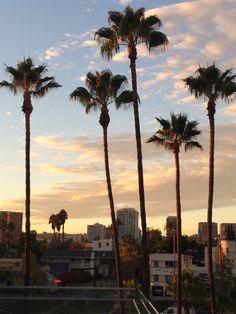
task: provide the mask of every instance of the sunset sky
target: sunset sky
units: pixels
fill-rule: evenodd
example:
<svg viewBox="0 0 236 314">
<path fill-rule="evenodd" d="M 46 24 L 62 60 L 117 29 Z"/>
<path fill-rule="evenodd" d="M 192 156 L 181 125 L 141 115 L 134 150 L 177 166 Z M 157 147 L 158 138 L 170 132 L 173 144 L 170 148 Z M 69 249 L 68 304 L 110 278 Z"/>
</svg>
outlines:
<svg viewBox="0 0 236 314">
<path fill-rule="evenodd" d="M 196 151 L 181 155 L 182 204 L 183 216 L 183 232 L 187 234 L 197 233 L 197 222 L 206 220 L 208 176 L 208 123 L 205 100 L 196 101 L 185 89 L 182 79 L 193 74 L 199 65 L 206 66 L 214 62 L 223 70 L 236 67 L 236 0 L 198 0 L 194 1 L 152 0 L 49 0 L 21 0 L 1 1 L 0 24 L 1 51 L 0 56 L 0 81 L 9 79 L 5 73 L 5 65 L 15 66 L 18 60 L 28 56 L 32 57 L 36 65 L 44 63 L 48 66 L 49 72 L 64 87 L 50 92 L 43 100 L 33 100 L 34 110 L 32 114 L 31 145 L 31 178 L 32 187 L 31 219 L 32 229 L 39 231 L 50 231 L 48 220 L 49 216 L 63 208 L 67 210 L 69 217 L 64 230 L 69 233 L 86 232 L 86 225 L 98 222 L 108 225 L 110 221 L 103 160 L 102 131 L 98 122 L 99 112 L 86 115 L 80 103 L 70 102 L 69 95 L 77 86 L 84 86 L 84 78 L 87 72 L 110 68 L 114 74 L 125 74 L 130 80 L 129 65 L 126 50 L 121 49 L 111 62 L 103 60 L 100 55 L 100 47 L 93 39 L 95 30 L 103 26 L 107 26 L 107 12 L 111 10 L 122 11 L 128 3 L 134 8 L 145 7 L 147 15 L 157 14 L 164 24 L 161 30 L 167 35 L 170 43 L 166 51 L 150 54 L 143 45 L 138 48 L 137 70 L 139 95 L 141 99 L 140 112 L 145 180 L 146 206 L 148 226 L 163 229 L 166 216 L 175 214 L 175 170 L 173 155 L 145 142 L 159 127 L 154 117 L 162 115 L 166 119 L 171 111 L 188 113 L 190 119 L 197 119 L 203 132 L 199 140 L 204 147 L 204 152 Z M 24 211 L 25 186 L 24 151 L 25 132 L 24 117 L 21 111 L 22 95 L 15 97 L 7 90 L 0 89 L 0 210 Z M 213 221 L 219 222 L 236 222 L 236 97 L 229 103 L 217 103 L 216 124 L 215 185 L 215 195 Z M 116 209 L 127 207 L 139 208 L 136 165 L 136 151 L 132 108 L 118 111 L 111 104 L 109 134 L 110 163 Z"/>
</svg>

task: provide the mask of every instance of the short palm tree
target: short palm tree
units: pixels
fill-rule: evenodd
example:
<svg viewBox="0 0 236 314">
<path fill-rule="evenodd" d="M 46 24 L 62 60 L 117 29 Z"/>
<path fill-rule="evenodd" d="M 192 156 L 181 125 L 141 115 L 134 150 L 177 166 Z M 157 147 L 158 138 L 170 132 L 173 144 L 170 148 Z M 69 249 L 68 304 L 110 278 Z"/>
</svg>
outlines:
<svg viewBox="0 0 236 314">
<path fill-rule="evenodd" d="M 104 156 L 107 187 L 110 209 L 112 225 L 112 231 L 113 241 L 116 259 L 117 286 L 122 287 L 122 280 L 120 262 L 120 256 L 116 222 L 114 204 L 112 188 L 109 165 L 108 143 L 107 136 L 107 130 L 110 120 L 108 106 L 114 102 L 118 108 L 123 104 L 128 104 L 132 102 L 133 98 L 133 93 L 130 91 L 121 89 L 127 84 L 127 77 L 120 75 L 113 75 L 111 71 L 107 70 L 104 70 L 99 72 L 94 73 L 88 72 L 86 78 L 85 83 L 88 88 L 80 87 L 76 88 L 70 95 L 71 100 L 79 101 L 85 108 L 86 113 L 88 113 L 92 110 L 100 109 L 100 115 L 99 122 L 103 130 L 103 136 Z"/>
<path fill-rule="evenodd" d="M 157 130 L 155 134 L 150 138 L 148 139 L 147 143 L 153 143 L 164 148 L 165 149 L 170 151 L 174 154 L 176 171 L 176 202 L 177 224 L 177 314 L 181 314 L 181 305 L 182 301 L 181 286 L 181 274 L 182 270 L 181 259 L 181 239 L 182 235 L 181 218 L 181 203 L 180 180 L 180 164 L 179 159 L 180 149 L 182 145 L 186 151 L 196 148 L 202 149 L 202 147 L 196 140 L 197 136 L 202 132 L 197 128 L 198 124 L 196 121 L 189 121 L 187 115 L 183 113 L 177 114 L 171 113 L 170 120 L 161 118 L 161 117 L 155 119 L 160 123 L 161 128 Z"/>
<path fill-rule="evenodd" d="M 236 76 L 232 74 L 232 69 L 229 69 L 223 72 L 214 64 L 207 67 L 199 67 L 196 71 L 196 77 L 191 76 L 184 79 L 184 81 L 190 93 L 194 95 L 198 99 L 203 97 L 203 98 L 208 100 L 207 109 L 208 114 L 210 131 L 209 148 L 209 176 L 208 199 L 208 215 L 207 213 L 208 229 L 207 243 L 208 251 L 208 270 L 210 287 L 211 303 L 211 314 L 216 313 L 216 301 L 214 284 L 213 271 L 212 244 L 212 222 L 214 185 L 214 158 L 215 136 L 215 122 L 214 118 L 216 110 L 216 102 L 220 99 L 227 101 L 231 98 L 229 97 L 236 92 Z"/>
<path fill-rule="evenodd" d="M 30 285 L 30 246 L 29 248 L 30 240 L 30 168 L 30 116 L 33 110 L 33 107 L 31 101 L 31 97 L 39 98 L 43 97 L 52 89 L 60 87 L 53 77 L 44 76 L 47 71 L 47 67 L 44 65 L 35 66 L 35 65 L 30 57 L 28 58 L 17 62 L 16 68 L 10 66 L 6 66 L 6 73 L 10 75 L 11 81 L 4 81 L 0 82 L 0 87 L 5 87 L 9 89 L 15 96 L 18 92 L 23 93 L 23 101 L 22 110 L 25 116 L 25 127 L 26 131 L 25 146 L 25 156 L 26 184 L 25 217 L 26 221 L 25 226 L 25 266 L 24 283 L 26 286 Z"/>
<path fill-rule="evenodd" d="M 64 244 L 64 227 L 65 223 L 68 218 L 68 214 L 65 209 L 61 209 L 59 213 L 60 223 L 61 221 L 62 227 L 62 240 Z"/>
<path fill-rule="evenodd" d="M 49 218 L 49 224 L 51 224 L 51 227 L 53 231 L 54 235 L 54 240 L 56 240 L 56 236 L 55 232 L 56 226 L 56 222 L 57 218 L 55 214 L 52 214 Z"/>
<path fill-rule="evenodd" d="M 134 95 L 133 105 L 135 126 L 135 130 L 137 154 L 137 164 L 139 188 L 140 209 L 142 229 L 142 243 L 144 268 L 143 289 L 144 294 L 148 297 L 149 295 L 150 284 L 149 265 L 148 257 L 147 236 L 145 200 L 143 170 L 142 157 L 141 134 L 140 127 L 138 101 L 136 63 L 137 55 L 137 45 L 144 44 L 148 49 L 150 51 L 160 47 L 164 48 L 168 42 L 166 35 L 156 30 L 161 27 L 162 24 L 160 19 L 155 15 L 145 17 L 145 8 L 140 8 L 134 11 L 129 5 L 123 12 L 115 11 L 108 11 L 108 21 L 111 27 L 101 27 L 95 34 L 95 38 L 101 45 L 101 54 L 109 60 L 120 50 L 120 46 L 124 45 L 127 46 L 130 63 L 131 76 L 132 80 L 132 88 Z"/>
</svg>

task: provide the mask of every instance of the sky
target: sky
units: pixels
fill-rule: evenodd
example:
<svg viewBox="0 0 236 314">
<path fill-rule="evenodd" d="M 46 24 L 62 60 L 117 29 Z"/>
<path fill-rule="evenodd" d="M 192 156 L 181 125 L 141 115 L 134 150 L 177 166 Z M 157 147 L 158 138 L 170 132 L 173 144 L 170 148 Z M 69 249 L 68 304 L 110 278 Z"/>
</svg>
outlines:
<svg viewBox="0 0 236 314">
<path fill-rule="evenodd" d="M 198 222 L 207 220 L 208 160 L 208 141 L 209 136 L 206 103 L 204 99 L 196 100 L 187 92 L 182 79 L 194 73 L 198 67 L 210 65 L 214 62 L 223 70 L 236 67 L 235 51 L 236 47 L 236 0 L 197 0 L 193 1 L 153 0 L 49 0 L 21 0 L 1 1 L 0 22 L 1 53 L 0 58 L 0 80 L 8 80 L 5 70 L 5 65 L 15 66 L 17 61 L 29 56 L 33 59 L 36 65 L 44 63 L 48 66 L 48 75 L 53 76 L 64 87 L 52 91 L 42 99 L 32 101 L 34 109 L 31 119 L 31 228 L 39 232 L 51 231 L 48 221 L 50 215 L 59 212 L 63 207 L 68 212 L 69 218 L 65 226 L 65 232 L 72 233 L 86 232 L 87 224 L 99 223 L 110 224 L 109 208 L 104 170 L 102 138 L 102 130 L 98 122 L 99 112 L 86 115 L 80 103 L 69 101 L 69 95 L 77 86 L 84 86 L 84 78 L 88 72 L 109 69 L 115 74 L 124 74 L 130 81 L 130 73 L 127 51 L 122 48 L 109 63 L 101 58 L 99 45 L 94 41 L 94 32 L 102 26 L 108 26 L 107 11 L 122 11 L 128 4 L 134 8 L 145 7 L 147 16 L 157 14 L 164 24 L 160 30 L 166 34 L 169 40 L 167 50 L 149 54 L 144 46 L 138 46 L 137 72 L 138 76 L 138 89 L 141 100 L 140 108 L 147 221 L 149 227 L 163 229 L 167 215 L 175 215 L 175 168 L 172 154 L 150 144 L 146 144 L 146 140 L 160 127 L 154 117 L 168 118 L 171 111 L 178 113 L 186 112 L 191 120 L 197 119 L 202 133 L 198 140 L 204 147 L 203 152 L 197 151 L 186 153 L 180 152 L 183 233 L 190 234 L 197 233 Z M 25 134 L 24 117 L 21 111 L 22 95 L 13 96 L 9 91 L 0 88 L 0 171 L 1 175 L 0 188 L 0 210 L 24 211 L 25 187 L 24 150 Z M 236 96 L 228 103 L 217 102 L 216 118 L 215 187 L 213 220 L 217 222 L 236 222 L 236 140 Z M 132 108 L 118 111 L 111 105 L 109 109 L 111 121 L 108 129 L 111 173 L 115 205 L 116 209 L 127 207 L 139 208 L 136 155 L 133 112 Z"/>
</svg>

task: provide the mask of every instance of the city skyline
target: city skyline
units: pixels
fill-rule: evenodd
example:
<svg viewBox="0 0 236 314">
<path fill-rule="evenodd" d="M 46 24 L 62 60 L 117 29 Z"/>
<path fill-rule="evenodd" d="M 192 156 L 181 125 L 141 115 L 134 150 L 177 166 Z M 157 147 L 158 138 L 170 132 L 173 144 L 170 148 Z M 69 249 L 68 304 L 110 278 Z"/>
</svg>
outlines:
<svg viewBox="0 0 236 314">
<path fill-rule="evenodd" d="M 0 15 L 2 46 L 0 61 L 0 81 L 9 79 L 4 72 L 4 64 L 15 66 L 18 59 L 31 56 L 36 64 L 47 63 L 49 71 L 63 87 L 52 92 L 43 99 L 33 100 L 31 166 L 32 183 L 31 228 L 41 232 L 50 230 L 48 223 L 49 215 L 65 207 L 69 217 L 65 227 L 66 232 L 83 232 L 89 224 L 98 221 L 108 226 L 110 221 L 103 161 L 102 131 L 98 121 L 98 112 L 86 116 L 81 104 L 69 102 L 69 94 L 78 86 L 84 86 L 84 78 L 87 72 L 109 68 L 116 74 L 125 74 L 130 80 L 128 59 L 125 50 L 121 50 L 110 63 L 101 59 L 97 43 L 93 39 L 94 31 L 103 26 L 107 26 L 107 11 L 112 10 L 122 11 L 128 3 L 135 8 L 144 6 L 148 14 L 157 14 L 164 24 L 161 30 L 168 36 L 170 44 L 166 51 L 151 55 L 141 46 L 138 50 L 137 64 L 139 92 L 141 100 L 140 117 L 142 136 L 146 199 L 147 223 L 149 227 L 159 228 L 163 231 L 166 216 L 175 214 L 175 172 L 173 155 L 144 142 L 160 127 L 155 121 L 156 116 L 168 117 L 170 111 L 188 112 L 190 119 L 198 119 L 203 133 L 199 140 L 204 147 L 204 151 L 181 154 L 183 233 L 189 234 L 197 232 L 197 224 L 201 221 L 206 221 L 208 177 L 208 125 L 205 100 L 196 101 L 184 88 L 183 78 L 193 74 L 199 64 L 204 66 L 213 62 L 223 69 L 236 66 L 235 50 L 236 38 L 232 31 L 235 27 L 236 4 L 233 0 L 158 1 L 155 7 L 152 1 L 103 0 L 79 1 L 71 0 L 68 4 L 64 0 L 50 1 L 43 0 L 39 8 L 33 1 L 27 0 L 21 3 L 14 1 L 2 4 Z M 24 154 L 24 122 L 21 110 L 22 95 L 15 97 L 5 90 L 0 88 L 0 113 L 1 173 L 0 210 L 24 211 L 25 183 Z M 110 149 L 110 162 L 116 210 L 127 206 L 139 209 L 133 115 L 132 109 L 118 111 L 110 107 L 111 122 L 108 131 L 108 137 Z M 235 183 L 236 179 L 235 164 L 236 159 L 234 134 L 236 130 L 236 98 L 229 104 L 218 103 L 216 115 L 216 173 L 213 221 L 218 223 L 230 221 L 236 222 L 236 214 Z M 7 36 L 3 25 L 9 27 Z"/>
</svg>

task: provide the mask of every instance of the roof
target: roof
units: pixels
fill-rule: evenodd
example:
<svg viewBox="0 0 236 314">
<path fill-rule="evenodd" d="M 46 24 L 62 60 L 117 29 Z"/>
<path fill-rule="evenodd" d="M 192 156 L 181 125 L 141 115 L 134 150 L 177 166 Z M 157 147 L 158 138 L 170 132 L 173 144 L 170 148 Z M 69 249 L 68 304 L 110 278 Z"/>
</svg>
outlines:
<svg viewBox="0 0 236 314">
<path fill-rule="evenodd" d="M 42 258 L 42 259 L 49 258 L 57 257 L 66 258 L 88 258 L 90 259 L 93 252 L 94 252 L 94 257 L 97 258 L 115 258 L 114 252 L 108 251 L 96 251 L 76 250 L 51 250 L 43 253 Z"/>
</svg>

